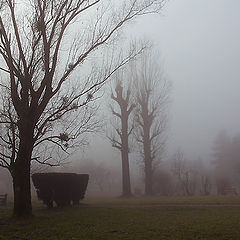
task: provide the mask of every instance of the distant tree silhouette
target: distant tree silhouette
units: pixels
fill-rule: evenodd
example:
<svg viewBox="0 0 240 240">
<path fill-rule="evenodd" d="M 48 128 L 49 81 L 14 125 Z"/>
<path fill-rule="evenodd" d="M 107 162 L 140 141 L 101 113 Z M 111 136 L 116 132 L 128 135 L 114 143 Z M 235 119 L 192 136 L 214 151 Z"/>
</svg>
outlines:
<svg viewBox="0 0 240 240">
<path fill-rule="evenodd" d="M 179 149 L 174 155 L 173 160 L 172 170 L 173 174 L 177 177 L 178 182 L 182 191 L 183 195 L 187 196 L 191 196 L 195 194 L 196 188 L 196 180 L 197 172 L 194 168 L 193 169 L 185 158 L 183 152 L 182 153 Z"/>
<path fill-rule="evenodd" d="M 240 176 L 239 178 L 240 166 L 240 135 L 236 134 L 234 137 L 230 137 L 225 131 L 221 131 L 217 136 L 212 149 L 214 158 L 213 163 L 215 167 L 215 174 L 217 185 L 219 195 L 220 194 L 224 193 L 225 189 L 233 187 L 240 186 L 239 184 Z"/>
<path fill-rule="evenodd" d="M 153 57 L 153 53 L 148 51 L 142 58 L 139 66 L 136 66 L 134 79 L 136 84 L 137 93 L 136 94 L 136 99 L 137 109 L 135 118 L 137 127 L 135 132 L 136 140 L 140 145 L 141 153 L 143 158 L 145 178 L 145 195 L 153 195 L 153 178 L 154 170 L 160 162 L 164 149 L 166 141 L 167 111 L 166 111 L 169 95 L 169 90 L 170 84 L 163 76 L 160 67 L 157 63 L 158 59 Z"/>
<path fill-rule="evenodd" d="M 132 195 L 131 190 L 130 176 L 129 163 L 129 146 L 128 139 L 133 130 L 133 125 L 129 130 L 129 117 L 133 110 L 135 105 L 130 101 L 131 89 L 129 84 L 125 92 L 122 86 L 121 80 L 117 80 L 115 88 L 115 91 L 112 92 L 111 97 L 118 106 L 121 111 L 117 112 L 112 105 L 111 108 L 112 114 L 120 120 L 120 126 L 114 126 L 115 132 L 118 136 L 118 138 L 114 134 L 109 138 L 111 142 L 113 147 L 121 151 L 122 165 L 122 197 L 128 197 Z"/>
</svg>

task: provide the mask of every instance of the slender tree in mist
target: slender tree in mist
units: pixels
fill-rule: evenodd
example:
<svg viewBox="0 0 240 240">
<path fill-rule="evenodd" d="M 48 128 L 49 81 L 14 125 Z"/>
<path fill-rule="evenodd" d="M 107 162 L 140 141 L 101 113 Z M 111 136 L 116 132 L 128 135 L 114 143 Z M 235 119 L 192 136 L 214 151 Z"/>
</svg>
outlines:
<svg viewBox="0 0 240 240">
<path fill-rule="evenodd" d="M 214 161 L 213 161 L 215 168 L 215 174 L 217 185 L 219 195 L 220 194 L 225 194 L 225 190 L 232 187 L 240 187 L 239 183 L 240 177 L 239 178 L 240 166 L 240 135 L 236 134 L 234 137 L 230 137 L 225 131 L 221 131 L 217 136 L 213 148 L 213 153 Z"/>
<path fill-rule="evenodd" d="M 227 135 L 226 131 L 222 130 L 217 136 L 214 142 L 214 145 L 212 149 L 213 150 L 213 154 L 214 160 L 213 162 L 216 166 L 217 169 L 218 167 L 220 171 L 222 168 L 226 168 L 229 164 L 230 154 L 230 148 L 232 141 L 231 137 Z"/>
<path fill-rule="evenodd" d="M 166 113 L 169 96 L 170 85 L 168 81 L 163 77 L 161 67 L 157 63 L 158 59 L 153 57 L 152 53 L 150 52 L 143 56 L 139 66 L 136 66 L 134 76 L 136 84 L 137 93 L 136 100 L 137 105 L 136 118 L 136 123 L 138 127 L 136 129 L 136 139 L 140 146 L 142 156 L 144 165 L 145 181 L 145 195 L 153 195 L 153 178 L 154 170 L 160 162 L 162 154 L 163 154 L 166 141 L 167 111 Z"/>
<path fill-rule="evenodd" d="M 172 170 L 173 174 L 177 177 L 178 182 L 180 186 L 181 192 L 182 190 L 183 195 L 187 196 L 191 196 L 195 194 L 196 188 L 196 178 L 197 172 L 191 167 L 186 159 L 185 160 L 184 153 L 179 150 L 174 154 L 173 161 Z"/>
<path fill-rule="evenodd" d="M 120 79 L 116 83 L 115 91 L 112 92 L 111 97 L 118 106 L 121 112 L 117 112 L 111 105 L 111 110 L 113 115 L 119 119 L 121 127 L 114 126 L 115 131 L 118 136 L 118 139 L 113 133 L 113 136 L 109 137 L 113 147 L 117 148 L 121 151 L 122 165 L 122 197 L 129 197 L 132 195 L 131 192 L 130 174 L 129 165 L 129 145 L 128 141 L 129 137 L 133 130 L 133 125 L 129 130 L 129 117 L 133 110 L 135 105 L 130 100 L 131 95 L 130 84 L 129 84 L 127 89 L 128 90 L 124 91 Z"/>
<path fill-rule="evenodd" d="M 67 151 L 74 140 L 77 140 L 82 133 L 94 131 L 94 127 L 90 124 L 94 113 L 91 104 L 97 97 L 97 93 L 104 83 L 122 66 L 142 50 L 132 49 L 129 54 L 113 54 L 110 47 L 112 43 L 116 42 L 123 26 L 129 21 L 141 15 L 160 11 L 165 0 L 125 0 L 120 2 L 99 0 L 0 0 L 0 48 L 2 77 L 1 82 L 2 92 L 6 97 L 2 98 L 1 121 L 1 142 L 0 165 L 9 170 L 13 178 L 14 200 L 14 215 L 18 217 L 28 216 L 32 214 L 30 183 L 31 161 L 52 164 L 47 161 L 53 157 L 53 148 L 58 153 Z M 44 154 L 48 152 L 48 157 Z"/>
</svg>

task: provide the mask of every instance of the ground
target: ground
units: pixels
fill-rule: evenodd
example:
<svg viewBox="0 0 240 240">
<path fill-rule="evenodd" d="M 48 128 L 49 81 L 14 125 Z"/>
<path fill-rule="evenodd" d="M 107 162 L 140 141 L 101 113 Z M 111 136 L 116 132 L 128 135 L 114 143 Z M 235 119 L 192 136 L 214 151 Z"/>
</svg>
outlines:
<svg viewBox="0 0 240 240">
<path fill-rule="evenodd" d="M 42 204 L 34 201 L 34 217 L 31 219 L 19 221 L 10 218 L 11 214 L 11 204 L 6 208 L 0 207 L 0 240 L 13 240 L 17 239 L 32 240 L 69 240 L 73 239 L 94 240 L 153 240 L 210 240 L 236 240 L 240 239 L 240 197 L 236 196 L 230 197 L 202 197 L 180 198 L 135 198 L 127 200 L 123 199 L 117 199 L 111 200 L 107 199 L 97 200 L 86 199 L 79 208 L 71 208 L 47 210 Z"/>
</svg>

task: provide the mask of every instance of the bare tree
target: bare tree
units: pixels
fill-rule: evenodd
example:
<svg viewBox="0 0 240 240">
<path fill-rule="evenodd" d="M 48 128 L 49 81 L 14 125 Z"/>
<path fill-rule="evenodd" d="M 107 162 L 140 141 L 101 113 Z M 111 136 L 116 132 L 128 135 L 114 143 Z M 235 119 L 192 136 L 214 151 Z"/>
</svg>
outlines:
<svg viewBox="0 0 240 240">
<path fill-rule="evenodd" d="M 129 145 L 128 141 L 129 137 L 133 130 L 133 124 L 129 129 L 129 117 L 133 110 L 135 106 L 130 99 L 131 94 L 130 85 L 129 83 L 125 94 L 124 92 L 122 84 L 119 78 L 116 83 L 115 91 L 116 92 L 112 91 L 111 97 L 115 102 L 118 106 L 121 112 L 117 112 L 111 105 L 111 111 L 114 116 L 120 119 L 120 123 L 121 127 L 114 126 L 115 131 L 118 135 L 118 139 L 114 134 L 109 138 L 113 146 L 121 151 L 122 165 L 122 197 L 129 197 L 132 195 L 131 190 L 130 176 L 129 163 Z"/>
<path fill-rule="evenodd" d="M 113 1 L 93 0 L 30 0 L 26 1 L 14 0 L 1 0 L 0 9 L 1 13 L 0 20 L 0 39 L 1 71 L 4 76 L 1 85 L 6 93 L 7 99 L 3 101 L 3 107 L 1 113 L 1 129 L 6 132 L 0 137 L 2 150 L 0 156 L 0 165 L 10 171 L 13 178 L 14 198 L 14 215 L 19 217 L 32 215 L 30 184 L 30 175 L 31 161 L 35 160 L 41 163 L 47 163 L 47 158 L 41 158 L 44 151 L 44 143 L 57 145 L 59 150 L 66 151 L 72 141 L 76 139 L 83 132 L 95 131 L 88 126 L 93 112 L 84 111 L 96 97 L 97 92 L 107 79 L 130 59 L 136 55 L 136 51 L 132 51 L 127 56 L 110 54 L 111 60 L 107 61 L 103 53 L 108 52 L 109 45 L 118 38 L 121 28 L 129 21 L 138 16 L 159 11 L 162 7 L 165 0 L 154 0 L 132 1 L 128 0 L 118 3 Z M 74 121 L 85 115 L 83 122 L 79 120 L 81 127 Z M 96 60 L 101 58 L 101 64 Z"/>
<path fill-rule="evenodd" d="M 210 178 L 208 175 L 202 175 L 201 178 L 200 193 L 203 195 L 210 195 L 212 186 Z"/>
<path fill-rule="evenodd" d="M 140 66 L 137 66 L 135 72 L 135 77 L 137 93 L 136 102 L 137 102 L 136 121 L 137 126 L 136 131 L 136 139 L 140 146 L 144 164 L 145 182 L 145 195 L 153 195 L 153 177 L 154 171 L 159 163 L 163 154 L 166 141 L 167 112 L 166 111 L 169 95 L 169 83 L 163 76 L 160 67 L 157 63 L 158 59 L 153 57 L 153 53 L 149 52 L 143 56 Z"/>
<path fill-rule="evenodd" d="M 234 137 L 230 137 L 225 131 L 221 131 L 218 135 L 214 143 L 213 150 L 214 161 L 213 159 L 214 167 L 214 171 L 219 195 L 220 194 L 227 194 L 231 193 L 230 189 L 233 189 L 240 186 L 239 184 L 240 180 L 239 175 L 240 163 L 239 159 L 240 155 L 240 135 L 236 134 Z M 233 193 L 237 191 L 232 191 Z"/>
<path fill-rule="evenodd" d="M 177 151 L 175 155 L 174 154 L 172 169 L 173 174 L 177 177 L 178 182 L 182 191 L 183 195 L 188 196 L 194 195 L 196 190 L 196 177 L 197 173 L 188 163 L 184 156 L 183 152 L 179 151 Z"/>
</svg>

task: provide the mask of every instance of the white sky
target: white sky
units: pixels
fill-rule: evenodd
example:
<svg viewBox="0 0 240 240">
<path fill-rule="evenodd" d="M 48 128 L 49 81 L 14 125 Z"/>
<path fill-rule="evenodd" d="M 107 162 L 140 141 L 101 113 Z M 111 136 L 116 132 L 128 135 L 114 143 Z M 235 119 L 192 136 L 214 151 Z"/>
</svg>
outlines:
<svg viewBox="0 0 240 240">
<path fill-rule="evenodd" d="M 166 5 L 160 17 L 155 15 L 145 17 L 138 21 L 137 25 L 131 26 L 135 34 L 152 39 L 161 53 L 166 76 L 173 82 L 172 96 L 171 119 L 170 149 L 174 149 L 180 147 L 191 157 L 210 153 L 213 141 L 218 131 L 224 128 L 232 135 L 236 132 L 240 132 L 240 26 L 240 0 L 203 0 L 199 1 L 193 0 L 170 0 Z"/>
<path fill-rule="evenodd" d="M 240 0 L 169 0 L 161 14 L 157 15 L 146 16 L 129 26 L 127 32 L 134 37 L 144 37 L 153 41 L 160 52 L 165 73 L 168 79 L 172 82 L 173 88 L 171 93 L 172 101 L 170 112 L 171 119 L 168 147 L 169 153 L 181 148 L 189 158 L 193 160 L 198 158 L 199 156 L 208 161 L 211 156 L 211 150 L 213 142 L 218 132 L 223 129 L 233 135 L 240 132 Z M 86 155 L 91 158 L 101 161 L 107 160 L 106 157 L 117 164 L 120 164 L 120 157 L 116 152 L 112 152 L 110 143 L 106 140 L 102 139 L 87 150 Z"/>
</svg>

